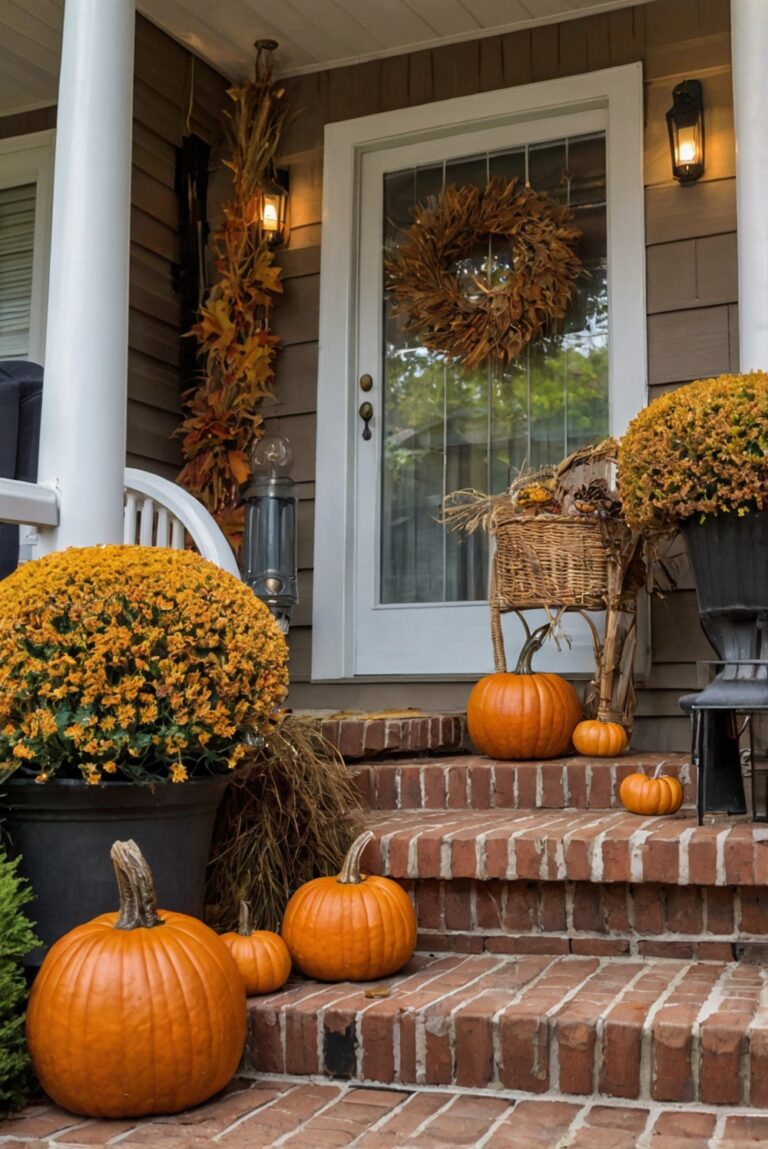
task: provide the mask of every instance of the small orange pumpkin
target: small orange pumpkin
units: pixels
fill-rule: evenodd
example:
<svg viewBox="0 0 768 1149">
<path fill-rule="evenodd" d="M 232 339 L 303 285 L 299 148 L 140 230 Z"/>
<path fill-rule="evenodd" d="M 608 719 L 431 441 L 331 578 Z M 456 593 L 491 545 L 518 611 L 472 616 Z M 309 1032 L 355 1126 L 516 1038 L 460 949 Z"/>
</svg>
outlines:
<svg viewBox="0 0 768 1149">
<path fill-rule="evenodd" d="M 115 841 L 111 852 L 120 894 L 120 912 L 103 914 L 69 932 L 52 946 L 33 985 L 27 1013 L 27 1044 L 42 1088 L 59 1106 L 74 1113 L 100 1118 L 123 1118 L 176 1113 L 206 1100 L 230 1082 L 242 1055 L 246 1026 L 245 991 L 235 962 L 216 934 L 196 918 L 179 913 L 158 911 L 151 872 L 136 843 Z"/>
<path fill-rule="evenodd" d="M 357 838 L 350 848 L 338 877 L 318 877 L 301 886 L 292 896 L 286 908 L 281 932 L 294 964 L 307 976 L 327 981 L 363 981 L 377 979 L 396 972 L 411 958 L 415 947 L 417 931 L 415 913 L 409 897 L 397 883 L 385 877 L 360 874 L 360 859 L 364 848 L 374 836 L 371 831 L 366 831 Z"/>
<path fill-rule="evenodd" d="M 280 989 L 285 983 L 291 971 L 291 959 L 284 941 L 278 934 L 267 930 L 252 931 L 250 908 L 246 902 L 241 902 L 238 931 L 221 934 L 221 940 L 227 947 L 235 960 L 244 982 L 247 994 L 267 994 Z"/>
<path fill-rule="evenodd" d="M 681 807 L 683 799 L 683 787 L 677 778 L 670 776 L 649 777 L 642 773 L 633 773 L 624 778 L 620 785 L 619 792 L 620 800 L 628 811 L 643 815 L 656 815 L 673 814 Z"/>
<path fill-rule="evenodd" d="M 573 731 L 572 738 L 573 744 L 577 752 L 582 755 L 592 757 L 612 757 L 622 754 L 627 748 L 629 741 L 627 733 L 621 724 L 597 719 L 590 719 L 579 722 Z"/>
<path fill-rule="evenodd" d="M 532 633 L 524 644 L 514 673 L 497 673 L 486 676 L 476 683 L 470 694 L 467 705 L 467 724 L 470 737 L 479 751 L 493 758 L 507 760 L 545 759 L 560 756 L 569 747 L 573 730 L 582 717 L 582 708 L 573 686 L 560 676 L 550 673 L 534 673 L 531 668 L 532 655 L 541 646 L 549 627 L 545 625 Z"/>
</svg>

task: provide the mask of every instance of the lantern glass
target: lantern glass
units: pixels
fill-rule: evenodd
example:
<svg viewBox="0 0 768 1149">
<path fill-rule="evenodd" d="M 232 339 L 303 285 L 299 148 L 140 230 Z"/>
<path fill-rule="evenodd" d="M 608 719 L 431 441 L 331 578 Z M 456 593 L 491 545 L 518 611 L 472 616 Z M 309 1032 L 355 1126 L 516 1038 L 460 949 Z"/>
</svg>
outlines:
<svg viewBox="0 0 768 1149">
<path fill-rule="evenodd" d="M 666 114 L 668 128 L 673 174 L 675 178 L 684 184 L 695 182 L 704 173 L 704 127 L 702 86 L 697 80 L 686 80 L 673 89 L 673 105 Z"/>
<path fill-rule="evenodd" d="M 261 217 L 261 229 L 270 247 L 282 246 L 287 240 L 288 172 L 278 172 L 278 178 L 267 186 L 262 194 Z"/>
<path fill-rule="evenodd" d="M 264 436 L 255 446 L 251 454 L 251 481 L 243 496 L 245 507 L 244 538 L 244 581 L 269 607 L 286 633 L 293 607 L 298 603 L 297 572 L 297 499 L 295 484 L 290 475 L 294 455 L 289 441 L 281 436 Z"/>
</svg>

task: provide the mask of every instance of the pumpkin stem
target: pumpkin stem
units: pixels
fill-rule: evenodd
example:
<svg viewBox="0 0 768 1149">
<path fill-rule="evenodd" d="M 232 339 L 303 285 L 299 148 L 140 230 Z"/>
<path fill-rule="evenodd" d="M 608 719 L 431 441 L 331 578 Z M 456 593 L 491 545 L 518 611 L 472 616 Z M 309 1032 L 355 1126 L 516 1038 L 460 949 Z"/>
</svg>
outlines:
<svg viewBox="0 0 768 1149">
<path fill-rule="evenodd" d="M 360 861 L 362 853 L 369 842 L 373 840 L 375 836 L 372 831 L 368 830 L 358 836 L 352 844 L 346 856 L 337 880 L 341 884 L 359 884 L 365 880 L 360 871 Z"/>
<path fill-rule="evenodd" d="M 529 675 L 533 673 L 531 663 L 533 654 L 539 650 L 543 644 L 550 630 L 550 624 L 547 623 L 534 630 L 526 640 L 520 653 L 514 673 L 520 675 Z"/>
<path fill-rule="evenodd" d="M 111 856 L 118 884 L 120 904 L 118 919 L 115 924 L 115 929 L 132 930 L 140 927 L 150 928 L 164 924 L 157 912 L 157 902 L 153 878 L 149 866 L 135 841 L 129 840 L 124 842 L 116 841 L 111 848 Z"/>
<path fill-rule="evenodd" d="M 653 779 L 658 779 L 661 775 L 661 771 L 665 764 L 665 760 L 662 760 L 657 766 L 652 776 Z"/>
<path fill-rule="evenodd" d="M 247 937 L 251 935 L 252 929 L 252 919 L 249 904 L 242 900 L 240 903 L 239 915 L 238 934 Z"/>
</svg>

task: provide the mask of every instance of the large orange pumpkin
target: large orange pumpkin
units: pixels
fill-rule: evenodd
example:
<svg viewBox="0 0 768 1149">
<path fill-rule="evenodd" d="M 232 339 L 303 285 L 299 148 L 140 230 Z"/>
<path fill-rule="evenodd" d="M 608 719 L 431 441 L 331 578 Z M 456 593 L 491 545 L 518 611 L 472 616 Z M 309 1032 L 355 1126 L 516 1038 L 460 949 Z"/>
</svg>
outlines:
<svg viewBox="0 0 768 1149">
<path fill-rule="evenodd" d="M 120 893 L 120 912 L 102 915 L 66 934 L 50 949 L 32 989 L 27 1016 L 27 1040 L 36 1073 L 45 1092 L 63 1109 L 92 1117 L 121 1118 L 174 1113 L 203 1102 L 224 1087 L 232 1077 L 242 1055 L 246 1027 L 245 990 L 236 963 L 215 933 L 198 920 L 183 914 L 157 910 L 152 875 L 135 842 L 116 842 L 111 851 Z"/>
<path fill-rule="evenodd" d="M 374 834 L 367 830 L 352 844 L 338 876 L 317 878 L 301 886 L 290 899 L 284 915 L 282 934 L 295 965 L 306 975 L 326 981 L 356 981 L 377 979 L 396 972 L 409 960 L 415 948 L 417 927 L 414 909 L 405 891 L 394 881 L 380 876 L 360 874 L 360 856 Z"/>
<path fill-rule="evenodd" d="M 492 758 L 511 760 L 546 759 L 562 755 L 570 745 L 572 732 L 582 716 L 581 704 L 572 685 L 559 676 L 551 673 L 534 673 L 531 668 L 532 655 L 541 646 L 547 627 L 536 630 L 524 644 L 514 673 L 494 673 L 483 678 L 472 688 L 467 705 L 467 722 L 469 734 L 478 750 Z"/>
<path fill-rule="evenodd" d="M 252 931 L 250 908 L 246 902 L 241 902 L 238 931 L 221 934 L 221 940 L 227 947 L 235 960 L 244 982 L 247 994 L 267 994 L 275 991 L 284 985 L 291 971 L 291 958 L 284 941 L 278 934 L 267 930 Z"/>
<path fill-rule="evenodd" d="M 649 777 L 641 773 L 633 773 L 624 778 L 620 785 L 619 796 L 626 809 L 631 812 L 644 815 L 661 815 L 675 813 L 681 806 L 683 799 L 683 787 L 677 778 L 670 776 Z"/>
<path fill-rule="evenodd" d="M 576 751 L 581 755 L 593 757 L 611 757 L 622 754 L 626 750 L 629 743 L 629 738 L 622 724 L 595 719 L 590 719 L 578 723 L 573 731 L 572 740 Z"/>
</svg>

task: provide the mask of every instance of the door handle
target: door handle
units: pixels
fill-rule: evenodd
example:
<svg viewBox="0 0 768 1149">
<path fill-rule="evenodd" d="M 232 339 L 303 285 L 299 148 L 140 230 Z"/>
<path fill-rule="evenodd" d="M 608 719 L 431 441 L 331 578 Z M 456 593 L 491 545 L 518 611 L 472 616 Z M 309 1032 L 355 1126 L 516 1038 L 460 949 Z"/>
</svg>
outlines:
<svg viewBox="0 0 768 1149">
<path fill-rule="evenodd" d="M 364 428 L 362 434 L 362 438 L 367 441 L 371 439 L 372 435 L 369 425 L 370 421 L 373 416 L 373 408 L 371 403 L 367 401 L 361 404 L 359 410 L 359 415 L 364 423 Z"/>
</svg>

